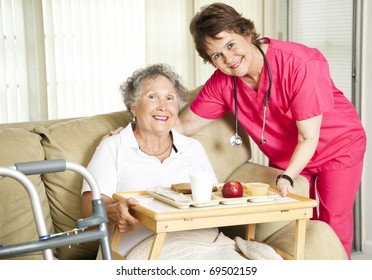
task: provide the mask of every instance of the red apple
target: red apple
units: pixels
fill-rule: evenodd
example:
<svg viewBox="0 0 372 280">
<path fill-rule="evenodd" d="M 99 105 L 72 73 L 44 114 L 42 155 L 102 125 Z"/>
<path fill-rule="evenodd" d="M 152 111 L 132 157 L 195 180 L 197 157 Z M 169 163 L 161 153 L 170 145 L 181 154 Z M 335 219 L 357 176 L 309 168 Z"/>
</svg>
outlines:
<svg viewBox="0 0 372 280">
<path fill-rule="evenodd" d="M 229 181 L 225 183 L 222 188 L 222 196 L 225 198 L 233 198 L 242 197 L 244 192 L 243 187 L 241 183 L 237 181 Z"/>
</svg>

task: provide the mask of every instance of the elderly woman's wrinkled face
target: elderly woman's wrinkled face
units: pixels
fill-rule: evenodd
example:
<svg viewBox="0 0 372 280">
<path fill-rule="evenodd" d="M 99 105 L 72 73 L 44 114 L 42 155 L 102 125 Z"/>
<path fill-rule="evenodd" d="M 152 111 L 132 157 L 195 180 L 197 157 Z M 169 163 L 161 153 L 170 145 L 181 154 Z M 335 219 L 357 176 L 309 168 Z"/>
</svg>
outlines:
<svg viewBox="0 0 372 280">
<path fill-rule="evenodd" d="M 154 133 L 159 135 L 167 133 L 173 128 L 178 118 L 179 107 L 178 102 L 178 96 L 175 88 L 171 82 L 165 76 L 159 76 L 159 77 L 145 81 L 142 87 L 142 90 L 136 106 L 133 106 L 131 110 L 137 121 L 136 121 L 138 128 L 143 133 Z"/>
</svg>

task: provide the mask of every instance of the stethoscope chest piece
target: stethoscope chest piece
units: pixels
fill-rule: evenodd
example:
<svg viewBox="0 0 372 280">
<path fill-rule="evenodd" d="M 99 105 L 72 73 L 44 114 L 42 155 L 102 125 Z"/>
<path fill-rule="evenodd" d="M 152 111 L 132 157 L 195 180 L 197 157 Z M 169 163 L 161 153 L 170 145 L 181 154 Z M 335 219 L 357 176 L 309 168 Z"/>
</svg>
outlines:
<svg viewBox="0 0 372 280">
<path fill-rule="evenodd" d="M 230 138 L 230 142 L 233 148 L 234 147 L 239 147 L 242 143 L 243 142 L 241 137 L 238 134 L 238 105 L 237 94 L 236 85 L 237 79 L 235 75 L 234 77 L 234 93 L 235 111 L 235 134 Z"/>
<path fill-rule="evenodd" d="M 235 134 L 230 138 L 230 142 L 233 147 L 238 147 L 243 143 L 242 139 L 239 135 Z"/>
</svg>

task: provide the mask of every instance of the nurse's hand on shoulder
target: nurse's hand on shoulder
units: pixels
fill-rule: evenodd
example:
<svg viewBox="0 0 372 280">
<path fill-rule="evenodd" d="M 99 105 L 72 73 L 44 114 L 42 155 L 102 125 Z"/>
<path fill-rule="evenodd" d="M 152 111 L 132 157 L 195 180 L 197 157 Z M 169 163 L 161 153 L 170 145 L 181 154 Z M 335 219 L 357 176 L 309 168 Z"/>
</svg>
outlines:
<svg viewBox="0 0 372 280">
<path fill-rule="evenodd" d="M 295 193 L 295 191 L 293 187 L 291 185 L 289 181 L 283 179 L 279 179 L 277 184 L 277 188 L 280 192 L 282 197 L 283 196 L 284 197 L 288 195 L 288 193 Z"/>
<path fill-rule="evenodd" d="M 122 129 L 123 131 L 123 127 L 118 127 L 117 129 L 108 131 L 108 133 L 102 137 L 101 141 L 102 141 L 107 138 L 113 135 L 114 135 L 118 134 Z"/>
</svg>

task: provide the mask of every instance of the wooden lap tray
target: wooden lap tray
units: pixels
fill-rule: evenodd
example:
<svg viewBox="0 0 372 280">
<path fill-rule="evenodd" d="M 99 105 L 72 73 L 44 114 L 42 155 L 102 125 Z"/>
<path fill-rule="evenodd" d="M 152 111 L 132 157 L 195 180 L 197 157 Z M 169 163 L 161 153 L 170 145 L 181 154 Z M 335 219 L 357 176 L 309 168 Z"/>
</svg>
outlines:
<svg viewBox="0 0 372 280">
<path fill-rule="evenodd" d="M 158 259 L 160 255 L 161 249 L 167 232 L 195 229 L 238 225 L 247 224 L 246 240 L 252 240 L 255 236 L 255 225 L 259 223 L 290 220 L 296 220 L 295 246 L 293 255 L 278 250 L 278 252 L 284 259 L 304 259 L 304 253 L 306 220 L 312 217 L 312 208 L 317 205 L 315 200 L 289 193 L 288 197 L 284 197 L 278 196 L 272 201 L 260 203 L 256 203 L 248 201 L 238 204 L 222 204 L 206 207 L 188 207 L 185 209 L 180 209 L 154 198 L 145 191 L 140 191 L 136 192 L 122 192 L 116 193 L 112 196 L 117 202 L 131 197 L 137 199 L 140 204 L 132 208 L 132 214 L 139 219 L 144 225 L 155 233 L 152 249 L 150 253 L 149 259 Z M 122 234 L 116 231 L 112 239 L 113 251 L 115 252 Z M 270 188 L 271 193 L 278 193 L 276 189 Z"/>
</svg>

